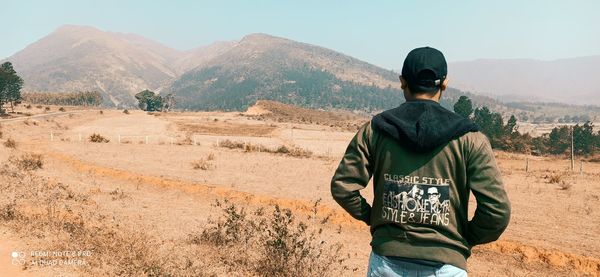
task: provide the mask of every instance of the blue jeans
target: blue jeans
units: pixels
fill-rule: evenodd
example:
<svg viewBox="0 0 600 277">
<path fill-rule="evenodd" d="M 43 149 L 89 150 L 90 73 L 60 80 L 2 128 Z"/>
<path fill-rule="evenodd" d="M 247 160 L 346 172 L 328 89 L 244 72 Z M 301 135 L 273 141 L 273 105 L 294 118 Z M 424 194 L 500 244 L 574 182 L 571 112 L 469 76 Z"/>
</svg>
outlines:
<svg viewBox="0 0 600 277">
<path fill-rule="evenodd" d="M 447 264 L 439 264 L 439 266 L 421 264 L 387 257 L 379 255 L 371 251 L 369 262 L 367 277 L 402 277 L 407 276 L 414 277 L 428 276 L 443 277 L 462 277 L 467 276 L 467 272 L 460 268 Z"/>
</svg>

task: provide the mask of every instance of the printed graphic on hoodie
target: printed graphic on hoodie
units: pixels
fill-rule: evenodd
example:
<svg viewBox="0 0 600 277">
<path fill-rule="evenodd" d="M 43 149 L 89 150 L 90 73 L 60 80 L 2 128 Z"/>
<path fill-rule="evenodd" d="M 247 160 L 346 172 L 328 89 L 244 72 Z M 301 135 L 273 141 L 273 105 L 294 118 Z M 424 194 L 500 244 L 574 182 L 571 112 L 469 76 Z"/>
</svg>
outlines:
<svg viewBox="0 0 600 277">
<path fill-rule="evenodd" d="M 440 226 L 449 226 L 450 213 L 449 186 L 451 181 L 449 179 L 418 176 L 409 176 L 385 174 L 383 179 L 385 179 L 382 206 L 382 218 L 396 223 L 407 224 L 422 224 Z"/>
</svg>

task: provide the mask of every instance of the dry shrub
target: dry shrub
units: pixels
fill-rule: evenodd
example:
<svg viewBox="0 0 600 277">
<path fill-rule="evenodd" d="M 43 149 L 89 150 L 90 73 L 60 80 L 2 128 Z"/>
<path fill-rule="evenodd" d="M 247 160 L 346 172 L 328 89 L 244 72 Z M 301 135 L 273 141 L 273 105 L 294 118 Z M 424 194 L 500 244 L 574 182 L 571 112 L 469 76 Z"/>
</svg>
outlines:
<svg viewBox="0 0 600 277">
<path fill-rule="evenodd" d="M 30 109 L 33 107 L 29 104 L 25 106 L 26 109 Z"/>
<path fill-rule="evenodd" d="M 552 184 L 556 184 L 561 183 L 562 179 L 562 175 L 560 174 L 553 174 L 549 176 L 547 176 L 548 180 L 548 183 Z"/>
<path fill-rule="evenodd" d="M 18 157 L 13 156 L 9 157 L 9 162 L 13 164 L 19 169 L 27 171 L 30 171 L 40 169 L 43 167 L 43 158 L 41 154 L 38 154 L 28 153 Z"/>
<path fill-rule="evenodd" d="M 64 107 L 60 107 L 58 110 L 61 112 L 65 112 L 65 108 Z"/>
<path fill-rule="evenodd" d="M 129 109 L 124 109 L 123 112 L 125 114 L 129 114 L 131 113 L 127 110 Z"/>
<path fill-rule="evenodd" d="M 192 162 L 192 165 L 193 169 L 208 170 L 213 168 L 214 166 L 207 160 L 203 158 L 202 159 L 195 161 Z"/>
<path fill-rule="evenodd" d="M 51 110 L 50 107 L 48 107 L 48 106 L 43 109 L 46 111 L 50 111 Z"/>
<path fill-rule="evenodd" d="M 294 146 L 287 146 L 283 145 L 274 150 L 266 147 L 260 144 L 256 144 L 236 141 L 231 141 L 227 139 L 220 142 L 218 146 L 227 148 L 232 149 L 242 149 L 246 152 L 262 152 L 282 154 L 294 157 L 298 157 L 307 158 L 312 156 L 314 154 L 309 150 L 305 149 Z"/>
<path fill-rule="evenodd" d="M 14 201 L 0 206 L 0 219 L 4 221 L 8 221 L 13 220 L 17 218 L 16 204 Z"/>
<path fill-rule="evenodd" d="M 322 229 L 316 230 L 314 226 L 312 228 L 294 216 L 290 209 L 282 209 L 276 204 L 271 214 L 266 214 L 264 208 L 259 208 L 250 213 L 232 203 L 217 201 L 214 206 L 221 208 L 221 217 L 216 220 L 209 219 L 209 227 L 204 229 L 200 234 L 192 234 L 189 239 L 191 243 L 200 245 L 207 244 L 215 248 L 216 254 L 220 256 L 220 261 L 225 261 L 229 271 L 247 273 L 244 275 L 271 276 L 340 276 L 341 272 L 347 268 L 344 264 L 346 257 L 340 257 L 341 244 L 329 244 L 321 239 Z M 254 251 L 246 251 L 250 248 Z"/>
<path fill-rule="evenodd" d="M 560 187 L 557 187 L 561 190 L 569 190 L 572 186 L 572 184 L 570 183 L 568 183 L 564 181 L 563 181 L 557 185 Z"/>
<path fill-rule="evenodd" d="M 215 159 L 215 155 L 212 153 L 211 153 L 207 156 L 207 160 L 210 161 L 214 160 Z"/>
<path fill-rule="evenodd" d="M 14 148 L 12 149 L 16 148 L 17 144 L 15 140 L 11 138 L 9 138 L 3 143 L 5 147 L 10 148 Z"/>
<path fill-rule="evenodd" d="M 302 157 L 306 158 L 311 157 L 313 153 L 309 150 L 293 146 L 289 147 L 282 145 L 274 152 L 279 153 L 280 153 L 295 157 Z"/>
<path fill-rule="evenodd" d="M 108 143 L 110 140 L 106 138 L 99 134 L 95 133 L 89 136 L 89 140 L 90 142 L 99 143 Z"/>
</svg>

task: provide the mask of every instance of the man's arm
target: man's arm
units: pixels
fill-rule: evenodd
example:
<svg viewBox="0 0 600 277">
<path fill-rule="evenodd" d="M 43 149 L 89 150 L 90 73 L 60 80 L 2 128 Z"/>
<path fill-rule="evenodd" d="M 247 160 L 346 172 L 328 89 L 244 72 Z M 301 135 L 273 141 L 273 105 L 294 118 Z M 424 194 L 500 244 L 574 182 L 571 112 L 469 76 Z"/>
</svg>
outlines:
<svg viewBox="0 0 600 277">
<path fill-rule="evenodd" d="M 481 138 L 485 140 L 478 148 L 469 155 L 467 167 L 467 172 L 470 188 L 476 198 L 477 206 L 474 217 L 468 224 L 466 238 L 470 246 L 496 241 L 506 228 L 509 222 L 511 209 L 507 194 L 504 188 L 491 146 L 486 138 Z"/>
<path fill-rule="evenodd" d="M 363 221 L 369 225 L 370 221 L 371 207 L 364 198 L 360 195 L 359 190 L 364 189 L 367 185 L 372 175 L 372 166 L 370 149 L 371 133 L 372 135 L 370 122 L 361 127 L 348 146 L 344 155 L 331 181 L 331 192 L 333 197 L 339 205 L 345 209 L 350 215 L 359 220 Z"/>
</svg>

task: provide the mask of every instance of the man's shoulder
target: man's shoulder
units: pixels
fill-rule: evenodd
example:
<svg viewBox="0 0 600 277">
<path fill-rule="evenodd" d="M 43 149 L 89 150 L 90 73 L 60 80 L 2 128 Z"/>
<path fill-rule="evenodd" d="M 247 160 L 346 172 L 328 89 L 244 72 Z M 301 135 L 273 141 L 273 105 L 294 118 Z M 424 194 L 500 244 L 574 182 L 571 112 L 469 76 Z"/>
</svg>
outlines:
<svg viewBox="0 0 600 277">
<path fill-rule="evenodd" d="M 468 132 L 461 136 L 459 139 L 465 146 L 472 150 L 476 150 L 481 148 L 484 144 L 489 144 L 489 140 L 488 140 L 487 136 L 480 131 L 476 131 L 472 132 Z"/>
</svg>

